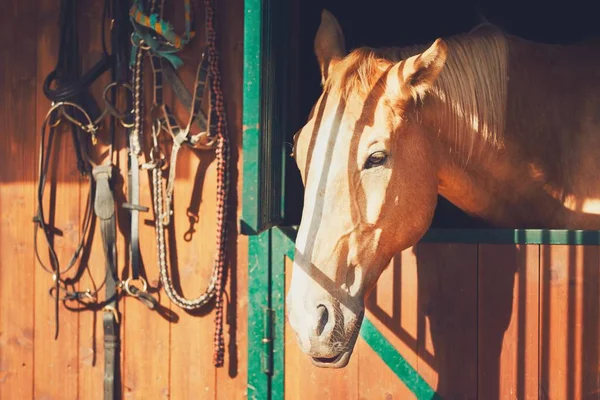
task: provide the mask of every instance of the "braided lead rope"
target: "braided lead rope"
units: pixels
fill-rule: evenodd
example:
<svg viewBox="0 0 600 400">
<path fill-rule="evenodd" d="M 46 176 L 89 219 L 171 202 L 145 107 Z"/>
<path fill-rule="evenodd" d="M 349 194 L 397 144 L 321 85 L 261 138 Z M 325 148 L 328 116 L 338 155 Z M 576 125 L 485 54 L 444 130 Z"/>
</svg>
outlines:
<svg viewBox="0 0 600 400">
<path fill-rule="evenodd" d="M 210 87 L 211 129 L 216 119 L 217 135 L 218 139 L 216 151 L 218 180 L 217 181 L 217 253 L 215 257 L 215 267 L 217 271 L 216 290 L 215 343 L 214 364 L 218 367 L 223 366 L 224 358 L 223 315 L 223 296 L 227 249 L 228 198 L 230 181 L 229 161 L 230 153 L 223 97 L 219 67 L 219 58 L 216 41 L 214 0 L 205 0 L 208 46 L 211 83 Z"/>
<path fill-rule="evenodd" d="M 200 308 L 209 302 L 215 293 L 217 274 L 213 271 L 206 290 L 201 295 L 194 299 L 189 300 L 178 294 L 174 288 L 168 272 L 167 251 L 165 236 L 165 228 L 164 217 L 169 210 L 165 210 L 166 205 L 161 166 L 160 162 L 154 164 L 152 171 L 153 185 L 153 200 L 155 212 L 155 228 L 157 240 L 157 248 L 160 277 L 162 285 L 167 295 L 172 302 L 181 308 L 189 310 Z M 161 128 L 156 123 L 153 127 L 153 133 L 154 149 L 153 154 L 157 153 L 158 143 L 158 134 Z"/>
<path fill-rule="evenodd" d="M 163 186 L 162 168 L 163 164 L 159 147 L 158 136 L 162 129 L 167 128 L 172 132 L 171 126 L 174 121 L 169 120 L 169 113 L 163 122 L 160 118 L 155 120 L 152 129 L 153 147 L 151 153 L 151 161 L 148 165 L 152 170 L 155 228 L 157 239 L 157 251 L 161 283 L 167 295 L 172 302 L 181 308 L 189 310 L 200 308 L 209 302 L 215 293 L 217 273 L 213 272 L 207 288 L 201 295 L 194 299 L 189 300 L 178 294 L 174 288 L 168 272 L 167 251 L 165 236 L 165 228 L 170 222 L 171 204 L 169 195 L 165 200 L 165 190 Z M 157 109 L 161 108 L 165 111 L 163 104 L 161 67 L 158 61 L 159 53 L 151 53 L 154 76 L 154 101 L 153 108 Z M 177 153 L 183 142 L 182 138 L 187 136 L 183 130 L 177 129 L 178 140 L 174 140 L 169 167 L 170 182 L 174 182 L 174 175 L 176 167 L 176 159 Z M 152 12 L 162 17 L 162 2 L 152 6 Z M 173 188 L 172 183 L 168 188 L 168 192 L 172 194 Z M 196 86 L 202 83 L 197 81 Z M 167 127 L 162 126 L 167 123 Z"/>
<path fill-rule="evenodd" d="M 134 120 L 132 129 L 130 133 L 130 150 L 134 155 L 139 156 L 141 153 L 141 146 L 143 127 L 143 85 L 142 76 L 144 60 L 143 55 L 144 49 L 140 46 L 136 48 L 135 58 L 135 62 L 133 70 L 133 86 L 134 98 L 133 110 Z M 132 164 L 131 168 L 138 167 L 133 165 Z"/>
<path fill-rule="evenodd" d="M 210 84 L 210 122 L 211 136 L 216 136 L 217 180 L 217 221 L 216 250 L 212 274 L 206 290 L 201 295 L 194 299 L 186 299 L 175 290 L 169 275 L 167 261 L 167 247 L 165 241 L 165 222 L 164 217 L 169 211 L 166 204 L 160 163 L 155 165 L 152 172 L 153 180 L 153 198 L 155 213 L 155 227 L 157 239 L 157 248 L 161 282 L 169 299 L 178 307 L 189 310 L 197 309 L 205 305 L 214 297 L 216 298 L 215 335 L 215 345 L 214 364 L 218 367 L 223 366 L 224 354 L 223 323 L 223 282 L 225 277 L 224 272 L 226 265 L 227 241 L 227 222 L 229 179 L 229 142 L 227 134 L 223 96 L 221 88 L 218 53 L 216 47 L 216 35 L 214 27 L 214 5 L 212 0 L 205 1 L 209 64 Z M 157 153 L 158 145 L 158 134 L 162 128 L 158 123 L 153 128 L 153 137 L 155 148 L 152 153 Z M 177 152 L 181 144 L 174 140 L 174 147 L 172 151 Z M 173 169 L 175 165 L 168 166 Z"/>
<path fill-rule="evenodd" d="M 147 44 L 141 45 L 144 43 L 135 43 L 132 39 L 133 49 L 135 53 L 132 78 L 133 82 L 133 95 L 134 99 L 133 110 L 134 120 L 132 130 L 130 134 L 130 150 L 133 154 L 138 156 L 141 155 L 142 150 L 143 132 L 143 81 L 144 53 L 147 49 Z M 151 13 L 154 13 L 156 8 L 156 0 L 151 1 L 150 9 Z"/>
</svg>

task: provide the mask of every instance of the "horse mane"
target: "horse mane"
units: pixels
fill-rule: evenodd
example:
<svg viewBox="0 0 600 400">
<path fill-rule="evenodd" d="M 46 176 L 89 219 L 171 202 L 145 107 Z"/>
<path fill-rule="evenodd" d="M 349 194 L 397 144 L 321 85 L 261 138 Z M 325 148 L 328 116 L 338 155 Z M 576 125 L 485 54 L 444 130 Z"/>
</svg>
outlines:
<svg viewBox="0 0 600 400">
<path fill-rule="evenodd" d="M 439 103 L 431 117 L 434 129 L 439 133 L 445 131 L 452 142 L 450 146 L 468 161 L 475 150 L 476 144 L 482 142 L 497 147 L 502 147 L 504 140 L 504 132 L 507 107 L 508 61 L 508 39 L 501 31 L 488 24 L 483 24 L 465 34 L 452 36 L 444 39 L 448 46 L 448 55 L 446 63 L 436 82 L 425 97 L 419 101 L 425 105 L 428 98 L 434 98 Z M 336 91 L 345 100 L 354 93 L 365 97 L 378 86 L 386 84 L 380 78 L 394 63 L 420 53 L 426 49 L 429 45 L 416 45 L 408 47 L 394 47 L 377 49 L 366 47 L 355 49 L 336 65 L 324 85 L 324 90 Z M 419 116 L 422 120 L 426 111 L 421 111 Z"/>
</svg>

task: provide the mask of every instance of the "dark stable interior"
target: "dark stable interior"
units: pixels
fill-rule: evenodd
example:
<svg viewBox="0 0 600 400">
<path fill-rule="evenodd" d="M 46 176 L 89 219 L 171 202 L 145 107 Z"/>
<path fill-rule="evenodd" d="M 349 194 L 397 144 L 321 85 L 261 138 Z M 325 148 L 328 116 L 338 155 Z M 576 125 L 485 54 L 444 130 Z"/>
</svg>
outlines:
<svg viewBox="0 0 600 400">
<path fill-rule="evenodd" d="M 320 22 L 321 10 L 325 8 L 335 15 L 342 27 L 348 51 L 356 47 L 401 46 L 431 42 L 437 38 L 467 31 L 486 19 L 507 32 L 528 39 L 548 43 L 569 43 L 600 35 L 600 25 L 595 2 L 533 2 L 524 0 L 519 2 L 496 1 L 402 0 L 372 0 L 368 1 L 330 0 L 295 0 L 296 4 L 293 16 L 298 46 L 294 57 L 297 61 L 297 73 L 300 84 L 289 95 L 293 95 L 290 126 L 286 142 L 291 144 L 293 134 L 304 125 L 311 108 L 321 94 L 320 75 L 313 48 L 314 38 Z M 294 160 L 288 157 L 285 180 L 286 184 L 285 225 L 297 225 L 300 221 L 302 208 L 303 188 Z M 478 228 L 487 227 L 484 223 L 468 216 L 440 196 L 432 227 L 439 228 Z"/>
</svg>

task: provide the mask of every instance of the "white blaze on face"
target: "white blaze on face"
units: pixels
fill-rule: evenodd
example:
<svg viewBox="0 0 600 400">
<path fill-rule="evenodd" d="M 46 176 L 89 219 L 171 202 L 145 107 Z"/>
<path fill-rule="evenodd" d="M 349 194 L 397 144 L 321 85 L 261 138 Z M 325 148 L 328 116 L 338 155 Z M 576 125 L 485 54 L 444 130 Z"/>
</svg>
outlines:
<svg viewBox="0 0 600 400">
<path fill-rule="evenodd" d="M 323 116 L 318 132 L 313 133 L 314 120 L 306 125 L 300 137 L 298 154 L 302 155 L 304 164 L 310 158 L 310 165 L 305 165 L 303 173 L 305 182 L 304 205 L 301 222 L 296 240 L 296 250 L 290 288 L 288 294 L 288 312 L 290 323 L 297 334 L 301 345 L 306 350 L 310 349 L 311 338 L 314 334 L 313 328 L 316 324 L 316 310 L 319 304 L 333 304 L 339 301 L 332 293 L 332 288 L 339 287 L 339 282 L 335 282 L 337 268 L 346 268 L 347 254 L 341 254 L 339 244 L 351 229 L 351 220 L 350 195 L 348 191 L 348 155 L 351 130 L 335 119 L 340 117 L 332 103 L 331 109 Z M 305 147 L 313 141 L 311 150 Z M 311 140 L 311 133 L 318 136 Z"/>
</svg>

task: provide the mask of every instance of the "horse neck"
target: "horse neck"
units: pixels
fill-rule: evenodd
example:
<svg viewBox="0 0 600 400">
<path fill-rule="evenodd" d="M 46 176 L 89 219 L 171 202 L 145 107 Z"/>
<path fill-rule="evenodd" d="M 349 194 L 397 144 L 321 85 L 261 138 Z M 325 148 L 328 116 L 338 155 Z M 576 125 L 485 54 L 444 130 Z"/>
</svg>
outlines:
<svg viewBox="0 0 600 400">
<path fill-rule="evenodd" d="M 479 34 L 468 34 L 447 39 L 449 54 L 447 62 L 435 85 L 417 110 L 417 122 L 435 137 L 437 160 L 439 167 L 439 193 L 469 214 L 493 221 L 498 224 L 511 224 L 510 216 L 496 204 L 494 192 L 515 189 L 514 185 L 522 185 L 522 191 L 528 190 L 525 184 L 519 182 L 519 178 L 509 160 L 516 158 L 512 148 L 505 143 L 505 127 L 507 107 L 508 47 L 507 39 L 501 34 L 491 31 L 483 31 Z"/>
<path fill-rule="evenodd" d="M 424 100 L 417 114 L 418 122 L 437 138 L 440 194 L 468 213 L 485 219 L 497 225 L 511 227 L 600 227 L 600 217 L 574 212 L 564 207 L 567 198 L 582 196 L 575 180 L 582 155 L 575 144 L 572 133 L 579 132 L 579 149 L 585 149 L 584 142 L 597 143 L 590 136 L 597 128 L 581 131 L 582 121 L 592 125 L 597 123 L 588 119 L 593 101 L 586 93 L 600 91 L 600 85 L 594 80 L 581 80 L 579 76 L 593 76 L 600 64 L 600 58 L 584 46 L 563 47 L 542 45 L 496 35 L 464 37 L 461 42 L 449 43 L 450 57 L 433 90 Z"/>
<path fill-rule="evenodd" d="M 443 141 L 450 146 L 453 153 L 461 157 L 461 161 L 466 162 L 489 147 L 498 148 L 503 141 L 504 136 L 507 105 L 508 67 L 508 43 L 504 36 L 494 31 L 482 30 L 480 34 L 468 34 L 452 37 L 447 40 L 449 54 L 446 63 L 433 88 L 425 99 L 419 113 L 422 122 L 438 133 Z"/>
</svg>

